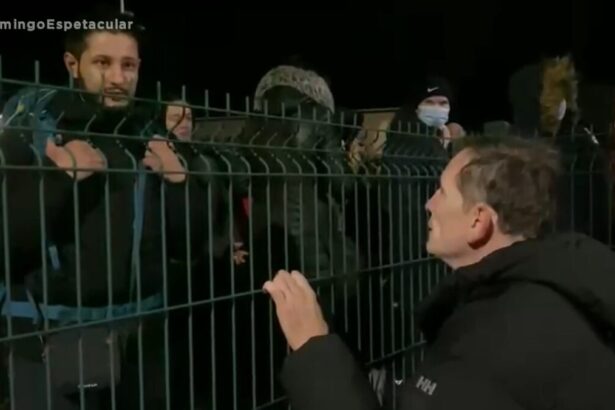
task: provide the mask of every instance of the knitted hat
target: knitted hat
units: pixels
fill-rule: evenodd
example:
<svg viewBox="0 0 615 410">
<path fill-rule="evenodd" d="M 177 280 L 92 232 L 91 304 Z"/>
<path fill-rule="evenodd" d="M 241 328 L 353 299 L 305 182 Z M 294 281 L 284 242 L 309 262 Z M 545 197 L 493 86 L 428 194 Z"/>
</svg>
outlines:
<svg viewBox="0 0 615 410">
<path fill-rule="evenodd" d="M 428 77 L 421 86 L 417 90 L 416 97 L 417 95 L 416 101 L 417 105 L 421 103 L 424 100 L 430 97 L 439 96 L 446 97 L 452 104 L 453 94 L 449 82 L 445 79 L 441 77 Z"/>
<path fill-rule="evenodd" d="M 284 86 L 292 88 L 305 95 L 332 112 L 335 111 L 334 99 L 329 87 L 325 80 L 315 72 L 288 65 L 282 65 L 272 69 L 263 76 L 258 85 L 255 93 L 254 102 L 254 108 L 257 110 L 263 110 L 263 97 L 267 91 L 275 87 Z"/>
</svg>

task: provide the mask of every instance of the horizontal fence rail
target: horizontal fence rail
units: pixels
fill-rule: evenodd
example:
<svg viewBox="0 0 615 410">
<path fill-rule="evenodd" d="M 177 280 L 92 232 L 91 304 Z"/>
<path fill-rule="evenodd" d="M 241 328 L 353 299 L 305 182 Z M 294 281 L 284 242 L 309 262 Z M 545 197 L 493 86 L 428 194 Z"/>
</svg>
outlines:
<svg viewBox="0 0 615 410">
<path fill-rule="evenodd" d="M 2 89 L 14 89 L 16 96 L 5 105 L 0 134 L 1 258 L 0 401 L 6 409 L 97 408 L 122 409 L 271 409 L 288 407 L 277 377 L 288 350 L 268 297 L 261 286 L 280 269 L 301 270 L 314 286 L 332 328 L 339 332 L 375 380 L 382 371 L 396 380 L 410 376 L 422 359 L 423 340 L 413 314 L 424 299 L 450 271 L 426 252 L 427 216 L 424 205 L 438 186 L 439 175 L 450 157 L 451 146 L 413 124 L 391 124 L 390 130 L 369 126 L 383 123 L 382 112 L 334 113 L 321 107 L 269 101 L 261 112 L 252 110 L 248 99 L 244 111 L 210 106 L 207 92 L 203 104 L 185 103 L 197 119 L 190 138 L 179 139 L 163 118 L 170 101 L 134 99 L 128 108 L 104 109 L 97 103 L 104 95 L 86 95 L 72 88 L 2 79 Z M 578 230 L 614 246 L 613 156 L 602 144 L 593 144 L 562 144 L 566 166 L 555 229 Z"/>
</svg>

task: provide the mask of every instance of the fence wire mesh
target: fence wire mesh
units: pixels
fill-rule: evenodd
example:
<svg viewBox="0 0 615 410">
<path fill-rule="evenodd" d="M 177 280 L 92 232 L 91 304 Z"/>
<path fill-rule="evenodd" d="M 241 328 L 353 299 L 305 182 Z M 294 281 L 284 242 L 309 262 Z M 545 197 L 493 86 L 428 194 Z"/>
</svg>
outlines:
<svg viewBox="0 0 615 410">
<path fill-rule="evenodd" d="M 97 100 L 113 96 L 87 95 L 71 88 L 1 79 L 3 89 L 22 90 L 4 108 L 0 138 L 2 257 L 1 397 L 7 409 L 270 409 L 288 407 L 277 377 L 288 350 L 270 302 L 260 288 L 278 269 L 299 270 L 309 278 L 331 323 L 366 366 L 375 387 L 384 370 L 395 380 L 410 376 L 421 361 L 423 341 L 414 317 L 418 305 L 450 270 L 426 253 L 427 215 L 423 206 L 436 188 L 451 151 L 439 140 L 410 124 L 391 125 L 398 131 L 368 129 L 363 113 L 333 113 L 319 106 L 285 100 L 266 103 L 262 111 L 254 111 L 248 99 L 243 110 L 211 107 L 206 92 L 203 104 L 185 104 L 197 118 L 191 136 L 178 139 L 163 118 L 170 101 L 134 99 L 129 108 L 103 109 Z M 571 145 L 565 150 L 567 169 L 556 228 L 580 230 L 613 245 L 613 161 L 605 147 Z"/>
</svg>

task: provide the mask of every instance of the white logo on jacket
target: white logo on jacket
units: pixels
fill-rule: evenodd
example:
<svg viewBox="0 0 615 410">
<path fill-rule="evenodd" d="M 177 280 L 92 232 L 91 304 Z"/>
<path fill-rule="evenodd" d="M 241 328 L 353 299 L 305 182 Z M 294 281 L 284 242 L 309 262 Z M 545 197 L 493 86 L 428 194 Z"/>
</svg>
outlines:
<svg viewBox="0 0 615 410">
<path fill-rule="evenodd" d="M 417 382 L 416 387 L 425 393 L 431 396 L 434 392 L 438 384 L 422 376 L 420 376 Z"/>
</svg>

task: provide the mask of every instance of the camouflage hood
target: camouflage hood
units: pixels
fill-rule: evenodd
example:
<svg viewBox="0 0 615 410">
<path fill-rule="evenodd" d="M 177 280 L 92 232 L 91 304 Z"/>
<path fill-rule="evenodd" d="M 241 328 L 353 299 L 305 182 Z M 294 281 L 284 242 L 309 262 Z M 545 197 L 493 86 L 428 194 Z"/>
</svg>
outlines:
<svg viewBox="0 0 615 410">
<path fill-rule="evenodd" d="M 566 101 L 567 110 L 565 119 L 570 121 L 574 124 L 578 119 L 579 114 L 578 101 L 578 81 L 574 63 L 570 57 L 560 57 L 551 59 L 547 59 L 538 64 L 529 65 L 523 67 L 511 76 L 509 84 L 509 98 L 512 106 L 515 126 L 522 132 L 555 135 L 559 130 L 562 122 L 558 118 L 558 113 L 562 100 Z"/>
<path fill-rule="evenodd" d="M 309 98 L 318 104 L 326 108 L 331 112 L 335 112 L 335 105 L 332 93 L 326 81 L 319 75 L 315 72 L 292 66 L 284 65 L 274 68 L 265 74 L 261 79 L 257 87 L 254 98 L 254 108 L 260 111 L 264 109 L 264 102 L 266 94 L 271 90 L 278 87 L 287 87 L 295 90 L 301 94 Z"/>
</svg>

